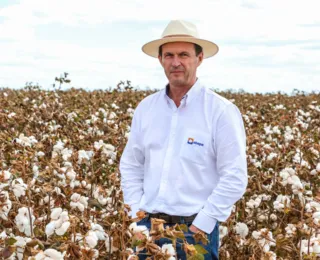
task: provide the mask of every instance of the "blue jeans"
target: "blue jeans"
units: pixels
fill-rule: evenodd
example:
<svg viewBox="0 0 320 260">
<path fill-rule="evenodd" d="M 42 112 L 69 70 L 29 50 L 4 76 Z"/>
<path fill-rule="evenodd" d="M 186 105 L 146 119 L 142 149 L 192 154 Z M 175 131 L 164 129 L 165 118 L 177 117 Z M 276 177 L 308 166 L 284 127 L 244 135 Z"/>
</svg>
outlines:
<svg viewBox="0 0 320 260">
<path fill-rule="evenodd" d="M 218 221 L 212 233 L 208 234 L 207 235 L 209 242 L 207 245 L 203 245 L 201 242 L 197 242 L 205 248 L 208 253 L 204 255 L 204 259 L 207 260 L 218 260 L 219 258 L 219 224 Z M 186 260 L 186 255 L 183 249 L 182 242 L 179 238 L 177 241 L 177 260 Z M 185 233 L 185 237 L 188 243 L 191 244 L 195 244 L 195 239 L 194 241 L 193 234 L 195 234 L 188 229 L 188 232 Z M 147 217 L 136 223 L 138 224 L 136 225 L 143 225 L 147 227 L 150 231 L 151 225 L 151 220 Z M 156 241 L 155 243 L 161 247 L 162 247 L 163 244 L 172 244 L 172 240 L 165 238 L 160 238 L 162 239 Z M 146 251 L 144 250 L 138 256 L 139 256 L 139 260 L 143 260 L 147 258 Z M 181 224 L 185 224 L 189 227 L 190 227 L 192 223 L 191 222 L 189 223 L 178 223 Z M 164 224 L 164 227 L 168 226 L 172 226 L 175 224 Z"/>
</svg>

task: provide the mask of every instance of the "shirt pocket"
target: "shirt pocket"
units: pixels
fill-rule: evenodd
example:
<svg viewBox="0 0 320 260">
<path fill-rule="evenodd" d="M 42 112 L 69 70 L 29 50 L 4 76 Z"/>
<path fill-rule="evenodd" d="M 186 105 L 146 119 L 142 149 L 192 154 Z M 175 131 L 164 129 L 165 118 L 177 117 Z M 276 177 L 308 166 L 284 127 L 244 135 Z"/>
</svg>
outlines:
<svg viewBox="0 0 320 260">
<path fill-rule="evenodd" d="M 210 143 L 210 134 L 202 131 L 194 130 L 188 130 L 184 134 L 180 151 L 180 157 L 183 161 L 188 163 L 189 162 L 202 165 L 205 164 L 208 158 L 208 154 Z"/>
</svg>

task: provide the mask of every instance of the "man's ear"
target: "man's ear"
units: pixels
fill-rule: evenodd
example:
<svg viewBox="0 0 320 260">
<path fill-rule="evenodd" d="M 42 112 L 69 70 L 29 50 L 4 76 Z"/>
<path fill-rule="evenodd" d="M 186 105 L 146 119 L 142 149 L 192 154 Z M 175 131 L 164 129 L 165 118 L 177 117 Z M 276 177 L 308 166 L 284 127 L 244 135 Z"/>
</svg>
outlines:
<svg viewBox="0 0 320 260">
<path fill-rule="evenodd" d="M 203 60 L 203 57 L 204 55 L 202 51 L 201 53 L 199 53 L 198 57 L 197 55 L 198 59 L 198 66 L 200 66 Z"/>
</svg>

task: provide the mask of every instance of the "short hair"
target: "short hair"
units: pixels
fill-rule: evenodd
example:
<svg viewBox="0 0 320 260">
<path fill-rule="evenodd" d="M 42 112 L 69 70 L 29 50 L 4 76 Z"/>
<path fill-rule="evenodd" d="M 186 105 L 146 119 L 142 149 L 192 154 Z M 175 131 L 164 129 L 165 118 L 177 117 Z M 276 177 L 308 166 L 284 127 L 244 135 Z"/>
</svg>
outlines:
<svg viewBox="0 0 320 260">
<path fill-rule="evenodd" d="M 199 45 L 194 43 L 195 51 L 197 57 L 203 50 L 203 48 Z M 162 44 L 159 48 L 159 56 L 162 56 L 162 46 L 163 46 Z"/>
</svg>

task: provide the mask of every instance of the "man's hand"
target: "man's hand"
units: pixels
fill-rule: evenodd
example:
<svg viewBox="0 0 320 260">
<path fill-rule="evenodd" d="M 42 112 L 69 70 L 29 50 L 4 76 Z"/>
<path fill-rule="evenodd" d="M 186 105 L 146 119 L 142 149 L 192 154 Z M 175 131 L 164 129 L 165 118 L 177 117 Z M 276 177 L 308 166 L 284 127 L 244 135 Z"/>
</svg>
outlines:
<svg viewBox="0 0 320 260">
<path fill-rule="evenodd" d="M 193 225 L 192 224 L 189 228 L 190 231 L 194 233 L 201 232 L 205 233 L 205 232 L 197 228 L 197 227 Z"/>
</svg>

